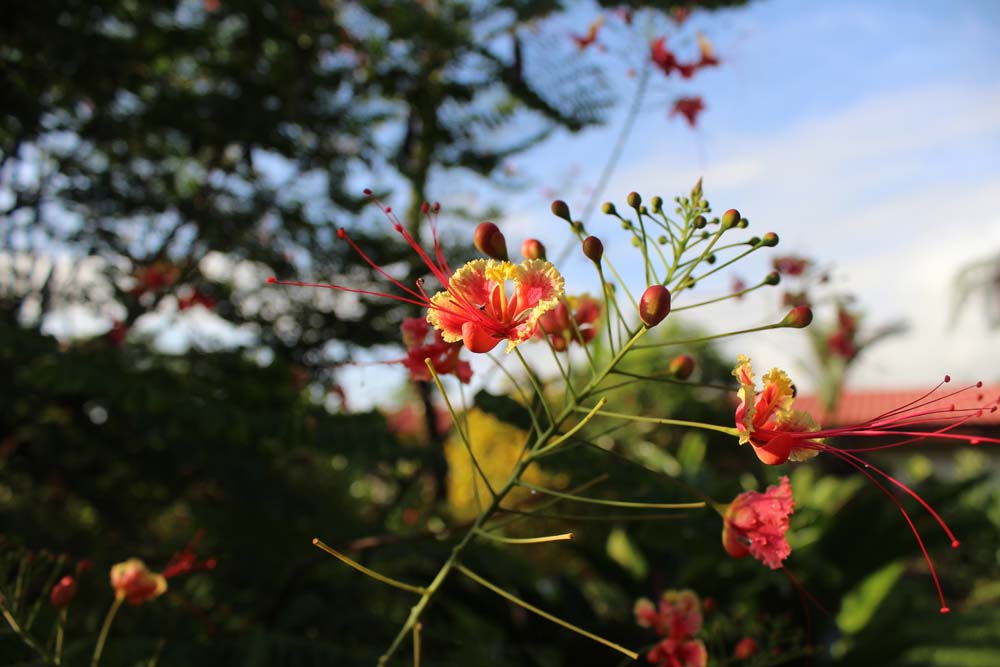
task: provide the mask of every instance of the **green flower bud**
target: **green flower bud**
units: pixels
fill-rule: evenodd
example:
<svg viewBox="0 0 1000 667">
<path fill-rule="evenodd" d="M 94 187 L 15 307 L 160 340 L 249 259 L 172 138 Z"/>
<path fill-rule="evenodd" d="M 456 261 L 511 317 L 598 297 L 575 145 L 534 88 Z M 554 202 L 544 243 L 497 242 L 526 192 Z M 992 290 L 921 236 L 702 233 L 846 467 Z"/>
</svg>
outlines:
<svg viewBox="0 0 1000 667">
<path fill-rule="evenodd" d="M 772 232 L 768 232 L 762 237 L 761 241 L 761 245 L 768 247 L 774 247 L 778 245 L 779 239 L 778 235 Z"/>
<path fill-rule="evenodd" d="M 773 286 L 777 286 L 780 282 L 780 274 L 776 271 L 771 271 L 765 278 L 763 282 L 768 285 Z"/>
<path fill-rule="evenodd" d="M 614 205 L 610 202 L 604 202 L 602 205 L 602 213 L 609 215 L 616 215 L 616 209 Z"/>
<path fill-rule="evenodd" d="M 696 229 L 701 229 L 707 226 L 707 219 L 702 215 L 698 215 L 694 220 L 693 224 Z"/>
<path fill-rule="evenodd" d="M 728 229 L 736 225 L 741 218 L 739 211 L 735 209 L 729 209 L 721 216 L 721 222 L 724 229 Z"/>
<path fill-rule="evenodd" d="M 651 200 L 650 204 L 652 212 L 655 214 L 659 214 L 662 210 L 662 206 L 663 202 L 662 198 L 658 196 L 654 196 Z"/>
</svg>

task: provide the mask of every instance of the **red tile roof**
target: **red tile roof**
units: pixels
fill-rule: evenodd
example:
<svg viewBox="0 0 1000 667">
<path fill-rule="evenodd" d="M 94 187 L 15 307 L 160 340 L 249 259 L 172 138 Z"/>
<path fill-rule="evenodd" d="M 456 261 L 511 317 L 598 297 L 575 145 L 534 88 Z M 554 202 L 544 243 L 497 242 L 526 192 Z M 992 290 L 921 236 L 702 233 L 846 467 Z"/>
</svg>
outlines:
<svg viewBox="0 0 1000 667">
<path fill-rule="evenodd" d="M 825 417 L 818 395 L 803 395 L 795 398 L 794 409 L 806 411 L 821 425 L 829 427 L 859 423 L 913 402 L 918 401 L 926 394 L 927 390 L 849 390 L 844 393 L 833 416 Z M 990 385 L 977 389 L 973 388 L 956 395 L 939 400 L 930 405 L 946 408 L 952 404 L 959 409 L 964 408 L 987 407 L 981 415 L 970 420 L 967 424 L 978 426 L 1000 426 L 1000 409 L 990 413 L 989 407 L 1000 402 L 1000 385 Z M 935 393 L 944 396 L 952 392 L 951 385 L 947 385 Z"/>
</svg>

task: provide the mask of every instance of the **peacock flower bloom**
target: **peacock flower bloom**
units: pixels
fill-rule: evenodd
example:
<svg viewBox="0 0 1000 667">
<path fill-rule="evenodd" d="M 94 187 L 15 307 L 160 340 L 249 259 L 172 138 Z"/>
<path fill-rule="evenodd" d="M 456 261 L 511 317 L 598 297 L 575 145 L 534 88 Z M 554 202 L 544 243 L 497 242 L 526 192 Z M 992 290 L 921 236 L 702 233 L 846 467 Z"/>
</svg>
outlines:
<svg viewBox="0 0 1000 667">
<path fill-rule="evenodd" d="M 637 601 L 634 608 L 637 624 L 642 627 L 650 628 L 663 637 L 647 654 L 647 660 L 658 667 L 704 667 L 707 663 L 707 651 L 703 642 L 693 637 L 701 631 L 703 621 L 700 601 L 696 593 L 690 590 L 670 590 L 663 593 L 657 606 L 648 598 L 642 598 Z"/>
<path fill-rule="evenodd" d="M 676 115 L 682 115 L 686 120 L 690 127 L 695 127 L 697 123 L 698 117 L 705 108 L 705 104 L 699 95 L 694 97 L 686 97 L 678 98 L 674 103 L 669 114 L 670 118 Z"/>
<path fill-rule="evenodd" d="M 955 549 L 960 542 L 941 517 L 923 498 L 907 485 L 864 460 L 858 453 L 888 449 L 918 442 L 930 437 L 965 442 L 969 444 L 1000 444 L 1000 439 L 952 432 L 956 428 L 986 412 L 997 412 L 999 399 L 985 405 L 981 394 L 976 397 L 977 407 L 958 408 L 947 400 L 969 391 L 981 388 L 981 383 L 937 396 L 938 390 L 951 380 L 949 376 L 919 399 L 857 424 L 832 428 L 819 428 L 808 414 L 792 409 L 795 391 L 787 374 L 776 367 L 763 376 L 764 388 L 757 394 L 749 358 L 740 355 L 733 374 L 740 383 L 735 419 L 740 444 L 750 444 L 757 457 L 766 465 L 778 465 L 790 461 L 803 461 L 822 452 L 835 456 L 856 469 L 867 478 L 897 506 L 913 533 L 928 565 L 940 599 L 942 614 L 949 611 L 933 564 L 920 534 L 910 516 L 886 484 L 894 486 L 920 504 L 944 530 Z M 903 440 L 864 447 L 840 447 L 829 444 L 826 439 L 854 437 L 881 438 L 903 436 Z M 929 431 L 914 430 L 919 426 L 932 427 Z"/>
<path fill-rule="evenodd" d="M 346 242 L 380 275 L 405 294 L 392 294 L 328 284 L 285 281 L 269 278 L 267 282 L 286 285 L 330 288 L 341 291 L 387 298 L 427 309 L 427 321 L 440 331 L 444 341 L 450 343 L 461 341 L 470 352 L 483 353 L 493 350 L 503 339 L 508 341 L 508 352 L 532 336 L 542 315 L 557 306 L 564 292 L 564 279 L 550 262 L 538 259 L 526 260 L 519 264 L 501 260 L 472 260 L 453 272 L 444 257 L 437 235 L 436 215 L 440 206 L 424 204 L 423 210 L 431 222 L 433 238 L 433 256 L 424 249 L 399 221 L 389 207 L 384 207 L 373 197 L 395 229 L 422 260 L 444 289 L 430 298 L 423 288 L 423 280 L 417 280 L 416 289 L 409 288 L 378 265 L 356 245 L 344 229 L 338 229 L 338 237 Z M 512 284 L 509 296 L 507 282 Z"/>
<path fill-rule="evenodd" d="M 677 640 L 670 637 L 657 643 L 646 655 L 647 661 L 657 667 L 706 667 L 708 655 L 706 647 L 703 641 L 699 639 L 693 639 Z"/>
<path fill-rule="evenodd" d="M 125 600 L 130 604 L 136 606 L 159 597 L 167 590 L 167 580 L 162 574 L 151 572 L 142 560 L 134 557 L 113 566 L 110 572 L 111 585 L 115 592 L 116 598 Z"/>
<path fill-rule="evenodd" d="M 441 334 L 446 342 L 462 341 L 470 351 L 480 353 L 489 352 L 504 339 L 508 341 L 508 352 L 534 334 L 540 317 L 557 306 L 564 291 L 564 279 L 550 262 L 537 260 L 524 260 L 519 266 L 507 261 L 489 260 L 472 260 L 455 272 L 447 281 L 445 290 L 434 295 L 430 300 L 427 319 Z M 506 282 L 512 283 L 513 289 L 508 297 Z"/>
<path fill-rule="evenodd" d="M 647 598 L 641 598 L 635 602 L 634 611 L 637 624 L 641 627 L 652 628 L 657 634 L 677 638 L 690 637 L 701 631 L 703 620 L 701 610 L 701 602 L 697 594 L 691 590 L 669 590 L 663 592 L 657 605 Z"/>
<path fill-rule="evenodd" d="M 789 517 L 795 508 L 789 477 L 783 476 L 777 486 L 769 486 L 765 492 L 747 491 L 738 495 L 724 512 L 723 545 L 728 554 L 736 559 L 751 555 L 772 569 L 782 568 L 782 561 L 790 555 L 791 549 L 785 536 L 789 528 Z"/>
<path fill-rule="evenodd" d="M 584 294 L 578 297 L 571 297 L 561 302 L 553 309 L 543 314 L 539 320 L 539 336 L 548 335 L 555 349 L 559 351 L 566 350 L 571 341 L 585 346 L 593 340 L 597 332 L 596 324 L 601 316 L 601 303 L 589 295 Z"/>
</svg>

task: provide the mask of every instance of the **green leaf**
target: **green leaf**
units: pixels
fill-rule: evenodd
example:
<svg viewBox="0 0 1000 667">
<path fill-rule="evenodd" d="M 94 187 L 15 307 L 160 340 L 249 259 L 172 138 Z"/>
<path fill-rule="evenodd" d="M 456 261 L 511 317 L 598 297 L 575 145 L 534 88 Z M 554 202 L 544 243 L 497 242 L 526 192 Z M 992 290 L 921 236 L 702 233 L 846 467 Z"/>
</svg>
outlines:
<svg viewBox="0 0 1000 667">
<path fill-rule="evenodd" d="M 864 628 L 874 615 L 880 605 L 890 592 L 904 570 L 904 564 L 900 561 L 894 561 L 866 578 L 858 585 L 844 596 L 841 608 L 836 620 L 842 631 L 848 634 L 853 634 Z"/>
<path fill-rule="evenodd" d="M 628 536 L 625 530 L 620 527 L 616 527 L 609 534 L 606 546 L 608 557 L 617 563 L 638 580 L 645 578 L 649 569 L 649 564 L 639 549 Z"/>
</svg>

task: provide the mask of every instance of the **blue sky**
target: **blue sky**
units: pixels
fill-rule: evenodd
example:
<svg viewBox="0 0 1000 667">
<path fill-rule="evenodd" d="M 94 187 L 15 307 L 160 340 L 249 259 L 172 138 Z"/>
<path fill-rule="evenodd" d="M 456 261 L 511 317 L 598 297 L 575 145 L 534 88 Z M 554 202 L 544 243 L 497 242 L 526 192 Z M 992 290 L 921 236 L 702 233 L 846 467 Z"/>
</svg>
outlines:
<svg viewBox="0 0 1000 667">
<path fill-rule="evenodd" d="M 691 82 L 666 81 L 644 109 L 621 162 L 602 197 L 622 205 L 630 190 L 669 197 L 686 192 L 700 175 L 716 210 L 737 207 L 751 220 L 753 232 L 776 231 L 782 237 L 781 251 L 807 255 L 832 268 L 837 291 L 854 293 L 874 325 L 905 318 L 911 332 L 870 350 L 851 378 L 857 386 L 915 386 L 934 384 L 945 372 L 965 380 L 1000 381 L 1000 332 L 988 330 L 984 317 L 970 310 L 955 327 L 950 326 L 951 281 L 961 265 L 1000 254 L 1000 2 L 799 2 L 772 0 L 718 13 L 696 13 L 681 34 L 670 38 L 680 51 L 698 28 L 708 34 L 724 64 L 701 73 Z M 564 196 L 579 211 L 612 145 L 620 115 L 605 127 L 578 135 L 563 134 L 517 160 L 518 169 L 537 176 L 540 185 L 555 185 L 576 171 L 578 188 Z M 539 187 L 507 201 L 509 213 L 502 226 L 514 248 L 525 235 L 538 235 L 550 248 L 562 246 L 565 231 L 549 214 Z M 727 345 L 726 352 L 750 352 L 762 367 L 782 365 L 794 373 L 806 347 L 801 332 L 781 332 L 749 337 Z M 775 293 L 696 315 L 696 321 L 718 331 L 722 321 L 734 328 L 771 321 L 779 311 Z M 701 94 L 708 108 L 693 131 L 678 119 L 668 120 L 666 104 L 675 96 Z M 603 237 L 613 256 L 630 257 L 627 240 L 597 218 L 590 221 L 589 230 Z M 594 289 L 584 260 L 562 267 L 572 290 Z M 755 280 L 769 268 L 763 255 L 734 272 Z M 583 32 L 594 12 L 572 16 L 577 32 Z M 724 274 L 714 289 L 721 295 L 732 274 Z"/>
</svg>

